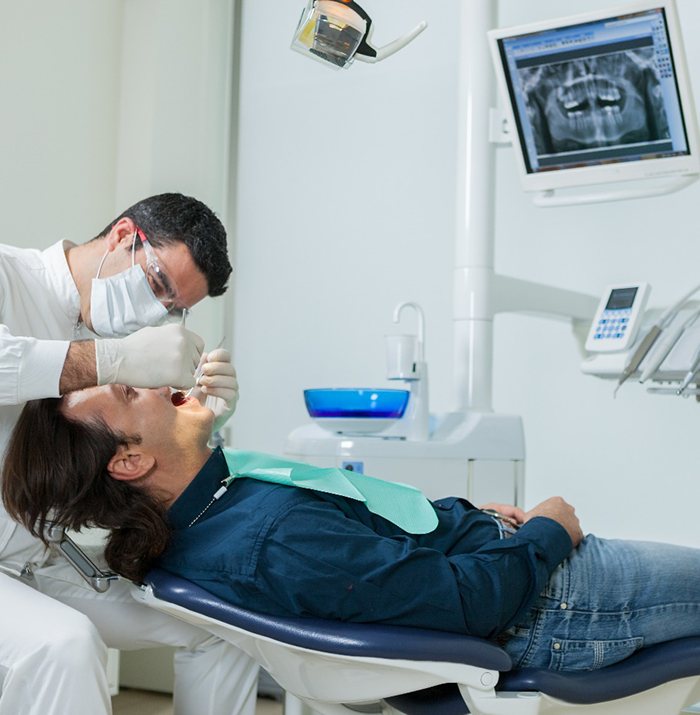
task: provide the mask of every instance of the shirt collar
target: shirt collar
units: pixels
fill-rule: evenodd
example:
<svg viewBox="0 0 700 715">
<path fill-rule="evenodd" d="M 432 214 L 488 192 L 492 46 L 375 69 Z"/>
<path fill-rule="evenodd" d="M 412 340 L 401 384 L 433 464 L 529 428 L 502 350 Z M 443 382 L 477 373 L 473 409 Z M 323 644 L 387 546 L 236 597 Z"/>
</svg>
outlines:
<svg viewBox="0 0 700 715">
<path fill-rule="evenodd" d="M 175 529 L 182 529 L 187 527 L 210 503 L 215 492 L 221 487 L 221 483 L 230 473 L 223 453 L 220 447 L 217 447 L 192 481 L 170 507 L 167 514 L 170 525 Z"/>
<path fill-rule="evenodd" d="M 59 303 L 73 324 L 77 326 L 80 316 L 80 298 L 78 290 L 69 268 L 66 256 L 66 250 L 74 245 L 70 242 L 61 240 L 42 252 L 41 257 L 46 269 L 46 278 Z"/>
</svg>

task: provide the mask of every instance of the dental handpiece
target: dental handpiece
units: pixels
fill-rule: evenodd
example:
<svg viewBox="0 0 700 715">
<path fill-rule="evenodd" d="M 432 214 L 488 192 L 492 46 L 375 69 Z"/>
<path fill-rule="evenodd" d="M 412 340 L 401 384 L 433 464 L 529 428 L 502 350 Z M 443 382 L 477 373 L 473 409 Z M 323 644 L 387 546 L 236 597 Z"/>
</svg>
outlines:
<svg viewBox="0 0 700 715">
<path fill-rule="evenodd" d="M 662 329 L 659 324 L 655 324 L 647 333 L 635 351 L 623 370 L 613 394 L 613 398 L 621 386 L 637 369 L 661 333 Z"/>
</svg>

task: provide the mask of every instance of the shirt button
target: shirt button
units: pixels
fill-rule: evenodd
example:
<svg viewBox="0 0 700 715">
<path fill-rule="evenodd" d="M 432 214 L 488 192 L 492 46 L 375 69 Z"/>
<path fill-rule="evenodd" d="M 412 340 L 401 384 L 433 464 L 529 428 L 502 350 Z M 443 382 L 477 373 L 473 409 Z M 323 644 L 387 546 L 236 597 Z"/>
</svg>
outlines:
<svg viewBox="0 0 700 715">
<path fill-rule="evenodd" d="M 562 610 L 566 610 L 568 608 L 568 604 L 566 602 L 562 602 L 560 605 L 560 609 Z"/>
<path fill-rule="evenodd" d="M 561 645 L 559 642 L 555 642 L 553 645 L 553 649 L 558 651 L 559 650 L 561 649 Z"/>
</svg>

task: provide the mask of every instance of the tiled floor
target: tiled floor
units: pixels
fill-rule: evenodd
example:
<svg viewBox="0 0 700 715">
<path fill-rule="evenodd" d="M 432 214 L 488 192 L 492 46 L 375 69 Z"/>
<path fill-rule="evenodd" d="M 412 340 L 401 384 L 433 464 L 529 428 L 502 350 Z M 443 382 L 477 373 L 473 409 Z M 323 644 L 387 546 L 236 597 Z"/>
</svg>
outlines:
<svg viewBox="0 0 700 715">
<path fill-rule="evenodd" d="M 130 689 L 122 689 L 120 693 L 113 698 L 113 715 L 172 715 L 172 699 L 169 695 Z M 283 709 L 282 703 L 266 698 L 259 698 L 256 710 L 256 715 L 282 715 Z"/>
</svg>

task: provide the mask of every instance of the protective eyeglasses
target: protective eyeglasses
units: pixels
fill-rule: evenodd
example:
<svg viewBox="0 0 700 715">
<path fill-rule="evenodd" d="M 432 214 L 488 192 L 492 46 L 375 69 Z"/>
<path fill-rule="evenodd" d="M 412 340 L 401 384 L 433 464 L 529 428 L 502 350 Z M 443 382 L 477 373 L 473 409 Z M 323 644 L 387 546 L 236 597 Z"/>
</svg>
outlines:
<svg viewBox="0 0 700 715">
<path fill-rule="evenodd" d="M 158 261 L 155 251 L 141 229 L 137 227 L 135 231 L 142 244 L 146 258 L 146 275 L 149 285 L 155 296 L 163 305 L 170 314 L 177 316 L 182 315 L 184 309 L 176 307 L 177 301 L 177 290 L 174 284 L 163 271 Z"/>
</svg>

